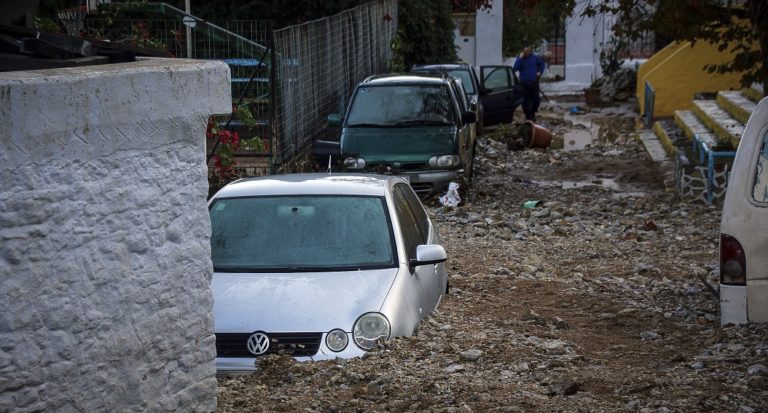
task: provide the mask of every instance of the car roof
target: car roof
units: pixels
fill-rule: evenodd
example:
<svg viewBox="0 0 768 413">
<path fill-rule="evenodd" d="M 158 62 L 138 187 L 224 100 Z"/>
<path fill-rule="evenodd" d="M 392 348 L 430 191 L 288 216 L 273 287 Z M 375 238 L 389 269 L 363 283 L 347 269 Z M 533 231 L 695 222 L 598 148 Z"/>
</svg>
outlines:
<svg viewBox="0 0 768 413">
<path fill-rule="evenodd" d="M 433 64 L 417 65 L 413 66 L 412 70 L 458 70 L 460 69 L 465 70 L 469 70 L 469 65 L 465 63 L 449 63 L 447 64 Z"/>
<path fill-rule="evenodd" d="M 341 174 L 314 173 L 310 174 L 295 174 L 275 175 L 260 177 L 246 178 L 230 183 L 219 191 L 213 198 L 224 198 L 272 195 L 349 195 L 382 196 L 386 195 L 388 183 L 394 180 L 405 182 L 402 178 L 387 175 L 363 174 Z"/>
<path fill-rule="evenodd" d="M 448 78 L 445 74 L 439 73 L 428 73 L 400 73 L 370 76 L 364 80 L 361 84 L 376 86 L 394 84 L 442 84 L 447 82 Z"/>
</svg>

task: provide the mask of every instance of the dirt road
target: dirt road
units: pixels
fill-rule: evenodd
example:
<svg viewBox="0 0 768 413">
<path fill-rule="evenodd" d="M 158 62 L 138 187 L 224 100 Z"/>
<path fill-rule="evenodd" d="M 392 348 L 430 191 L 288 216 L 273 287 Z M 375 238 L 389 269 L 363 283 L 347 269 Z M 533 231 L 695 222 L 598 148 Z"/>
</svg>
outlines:
<svg viewBox="0 0 768 413">
<path fill-rule="evenodd" d="M 760 412 L 768 409 L 768 326 L 720 327 L 717 302 L 704 280 L 715 288 L 719 210 L 715 207 L 677 203 L 665 189 L 663 172 L 650 162 L 641 146 L 632 139 L 633 117 L 624 114 L 596 113 L 593 120 L 604 125 L 601 141 L 581 151 L 507 152 L 505 144 L 486 137 L 479 144 L 473 194 L 464 206 L 450 210 L 435 204 L 429 208 L 448 252 L 451 292 L 413 337 L 392 340 L 386 349 L 356 360 L 298 363 L 287 357 L 271 356 L 261 360 L 262 371 L 256 375 L 219 378 L 219 411 L 362 411 L 434 411 L 457 412 L 520 411 Z M 544 112 L 541 121 L 559 134 L 573 126 L 562 118 L 562 105 Z M 540 201 L 535 208 L 523 208 L 524 201 Z"/>
</svg>

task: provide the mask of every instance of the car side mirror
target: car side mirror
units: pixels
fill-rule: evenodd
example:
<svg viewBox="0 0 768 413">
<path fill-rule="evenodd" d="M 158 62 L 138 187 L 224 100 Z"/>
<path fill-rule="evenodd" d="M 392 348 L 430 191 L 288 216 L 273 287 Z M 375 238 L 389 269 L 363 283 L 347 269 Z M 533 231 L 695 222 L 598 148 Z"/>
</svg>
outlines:
<svg viewBox="0 0 768 413">
<path fill-rule="evenodd" d="M 433 244 L 427 245 L 418 245 L 416 251 L 416 259 L 410 259 L 410 266 L 413 267 L 427 265 L 432 265 L 441 263 L 447 261 L 447 255 L 445 250 L 442 246 Z"/>
<path fill-rule="evenodd" d="M 462 115 L 462 123 L 464 124 L 468 124 L 475 123 L 477 120 L 476 113 L 471 111 L 465 111 Z"/>
<path fill-rule="evenodd" d="M 484 87 L 480 89 L 480 95 L 487 95 L 491 93 L 492 93 L 493 90 L 489 88 Z"/>
<path fill-rule="evenodd" d="M 342 116 L 339 114 L 332 114 L 328 115 L 327 120 L 328 124 L 332 126 L 337 126 L 341 125 L 342 121 Z"/>
</svg>

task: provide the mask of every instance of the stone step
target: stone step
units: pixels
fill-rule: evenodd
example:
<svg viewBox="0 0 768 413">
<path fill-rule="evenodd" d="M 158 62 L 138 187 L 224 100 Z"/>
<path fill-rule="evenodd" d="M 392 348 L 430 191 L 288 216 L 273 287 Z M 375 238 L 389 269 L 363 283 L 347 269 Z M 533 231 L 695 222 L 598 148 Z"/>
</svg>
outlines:
<svg viewBox="0 0 768 413">
<path fill-rule="evenodd" d="M 654 122 L 652 129 L 663 147 L 670 158 L 674 159 L 681 148 L 691 148 L 691 141 L 686 137 L 685 133 L 678 127 L 672 119 L 662 119 Z"/>
<path fill-rule="evenodd" d="M 701 122 L 697 116 L 692 111 L 686 110 L 679 110 L 674 112 L 674 120 L 677 125 L 689 139 L 693 139 L 694 135 L 698 135 L 700 140 L 711 147 L 717 145 L 717 137 L 709 130 L 705 124 Z"/>
<path fill-rule="evenodd" d="M 744 129 L 744 124 L 733 117 L 719 106 L 716 100 L 693 100 L 694 107 L 693 111 L 702 123 L 720 139 L 728 141 L 735 147 L 737 146 Z"/>
<path fill-rule="evenodd" d="M 756 103 L 745 95 L 740 91 L 719 91 L 716 99 L 719 106 L 729 113 L 734 118 L 740 122 L 746 124 L 751 114 L 756 107 Z"/>
<path fill-rule="evenodd" d="M 750 99 L 755 102 L 759 102 L 764 96 L 763 91 L 763 85 L 759 83 L 753 83 L 750 87 L 742 89 L 742 93 Z"/>
<path fill-rule="evenodd" d="M 677 149 L 669 135 L 659 122 L 660 121 L 655 121 L 652 128 L 653 132 L 664 149 L 668 156 L 673 158 L 677 154 Z"/>
<path fill-rule="evenodd" d="M 658 162 L 662 162 L 669 161 L 669 157 L 665 149 L 653 131 L 645 130 L 638 131 L 638 138 L 643 144 L 647 152 L 653 161 Z"/>
</svg>

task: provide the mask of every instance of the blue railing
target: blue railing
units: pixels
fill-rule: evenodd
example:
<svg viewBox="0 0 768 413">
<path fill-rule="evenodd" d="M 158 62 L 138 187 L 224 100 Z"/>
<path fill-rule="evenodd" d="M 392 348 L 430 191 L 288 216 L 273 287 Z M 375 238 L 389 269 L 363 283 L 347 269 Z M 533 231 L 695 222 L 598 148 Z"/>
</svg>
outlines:
<svg viewBox="0 0 768 413">
<path fill-rule="evenodd" d="M 651 85 L 648 81 L 645 82 L 644 105 L 644 125 L 648 128 L 652 127 L 654 115 L 655 95 L 655 91 Z"/>
</svg>

